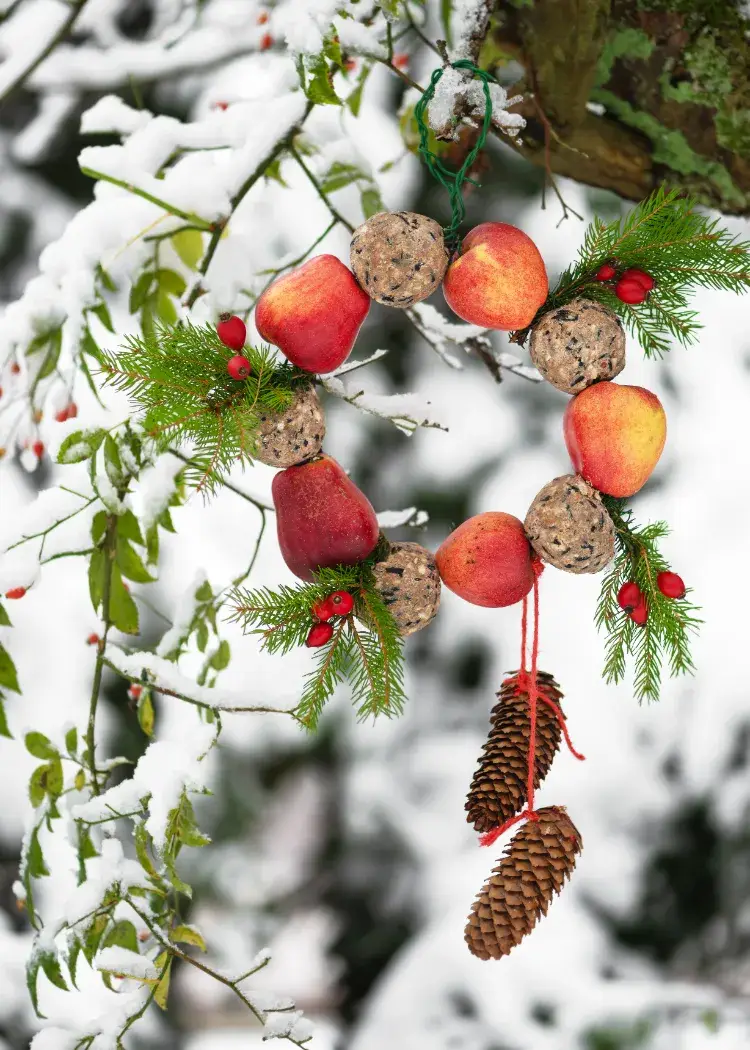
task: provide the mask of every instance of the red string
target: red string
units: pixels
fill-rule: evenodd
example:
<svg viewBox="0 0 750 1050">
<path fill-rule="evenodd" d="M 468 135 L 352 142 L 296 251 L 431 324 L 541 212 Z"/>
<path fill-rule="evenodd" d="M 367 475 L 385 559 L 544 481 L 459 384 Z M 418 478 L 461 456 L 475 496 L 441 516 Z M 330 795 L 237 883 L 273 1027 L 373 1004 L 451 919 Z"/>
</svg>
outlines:
<svg viewBox="0 0 750 1050">
<path fill-rule="evenodd" d="M 521 653 L 521 668 L 517 676 L 517 689 L 527 694 L 529 706 L 530 731 L 528 755 L 527 796 L 527 806 L 522 812 L 480 836 L 480 846 L 490 846 L 510 828 L 525 819 L 538 822 L 538 816 L 534 808 L 536 739 L 538 704 L 540 700 L 549 706 L 554 712 L 570 751 L 578 760 L 584 760 L 584 756 L 573 747 L 562 712 L 557 704 L 539 692 L 537 674 L 539 643 L 539 577 L 545 567 L 541 561 L 536 557 L 532 563 L 534 571 L 533 594 L 533 632 L 530 672 L 526 668 L 528 621 L 528 596 L 523 598 L 521 632 L 522 636 Z"/>
</svg>

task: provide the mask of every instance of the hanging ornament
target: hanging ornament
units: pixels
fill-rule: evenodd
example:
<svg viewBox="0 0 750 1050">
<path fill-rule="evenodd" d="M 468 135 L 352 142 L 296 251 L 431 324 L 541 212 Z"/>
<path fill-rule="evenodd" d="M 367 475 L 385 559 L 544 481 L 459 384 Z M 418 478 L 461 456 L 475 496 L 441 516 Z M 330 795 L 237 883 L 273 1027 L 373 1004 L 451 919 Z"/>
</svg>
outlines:
<svg viewBox="0 0 750 1050">
<path fill-rule="evenodd" d="M 297 466 L 291 466 L 275 475 L 272 484 L 272 495 L 276 511 L 278 540 L 282 555 L 289 569 L 301 579 L 311 581 L 315 572 L 321 568 L 352 565 L 365 560 L 377 546 L 379 535 L 377 518 L 370 502 L 335 460 L 322 453 L 314 459 Z"/>
<path fill-rule="evenodd" d="M 491 728 L 469 791 L 466 804 L 467 818 L 477 832 L 485 833 L 502 824 L 522 810 L 526 802 L 527 792 L 530 719 L 528 684 L 515 672 L 504 681 L 490 716 Z M 541 671 L 537 673 L 538 698 L 544 701 L 538 707 L 536 723 L 535 769 L 534 786 L 538 787 L 547 774 L 560 743 L 562 713 L 560 708 L 561 692 L 553 676 Z"/>
<path fill-rule="evenodd" d="M 282 468 L 299 464 L 317 456 L 320 452 L 326 431 L 325 419 L 320 401 L 313 386 L 307 385 L 296 389 L 291 405 L 280 413 L 265 412 L 259 416 L 259 424 L 256 431 L 257 439 L 254 458 L 267 465 Z"/>
<path fill-rule="evenodd" d="M 522 523 L 512 515 L 502 512 L 486 512 L 468 519 L 450 534 L 437 551 L 436 560 L 442 582 L 452 591 L 471 604 L 487 607 L 504 607 L 520 601 L 531 589 L 535 578 L 532 563 L 532 551 Z"/>
<path fill-rule="evenodd" d="M 449 262 L 442 229 L 435 220 L 413 212 L 381 212 L 371 217 L 354 232 L 351 243 L 351 267 L 359 283 L 371 298 L 384 305 L 404 309 L 429 297 L 441 283 Z"/>
<path fill-rule="evenodd" d="M 407 636 L 426 627 L 437 613 L 440 602 L 441 581 L 434 556 L 424 546 L 411 542 L 394 542 L 389 544 L 386 555 L 374 564 L 375 587 L 396 623 L 402 636 Z"/>
<path fill-rule="evenodd" d="M 336 256 L 325 254 L 315 257 L 290 272 L 279 277 L 260 295 L 255 308 L 255 323 L 261 338 L 278 347 L 288 360 L 302 370 L 313 373 L 328 373 L 339 367 L 348 357 L 370 306 L 370 299 L 357 282 L 349 269 Z"/>
<path fill-rule="evenodd" d="M 625 332 L 619 319 L 613 311 L 599 303 L 583 298 L 573 300 L 565 306 L 544 314 L 532 327 L 529 349 L 532 361 L 544 378 L 558 389 L 571 394 L 578 393 L 595 382 L 614 379 L 625 367 Z"/>
<path fill-rule="evenodd" d="M 534 927 L 541 916 L 546 915 L 549 905 L 574 870 L 577 856 L 582 850 L 582 839 L 564 807 L 546 807 L 538 811 L 535 821 L 529 820 L 514 836 L 506 849 L 504 857 L 484 886 L 473 905 L 465 931 L 465 940 L 472 954 L 483 960 L 497 959 L 508 954 Z"/>
<path fill-rule="evenodd" d="M 614 525 L 597 491 L 578 475 L 565 475 L 554 479 L 542 488 L 531 504 L 524 523 L 525 532 L 533 548 L 542 559 L 557 568 L 574 573 L 597 573 L 613 560 L 615 549 L 615 534 Z"/>
<path fill-rule="evenodd" d="M 590 386 L 570 401 L 564 415 L 564 437 L 572 463 L 577 473 L 602 492 L 615 497 L 630 497 L 643 486 L 653 471 L 662 453 L 666 439 L 666 415 L 658 397 L 642 387 L 606 382 Z"/>
</svg>

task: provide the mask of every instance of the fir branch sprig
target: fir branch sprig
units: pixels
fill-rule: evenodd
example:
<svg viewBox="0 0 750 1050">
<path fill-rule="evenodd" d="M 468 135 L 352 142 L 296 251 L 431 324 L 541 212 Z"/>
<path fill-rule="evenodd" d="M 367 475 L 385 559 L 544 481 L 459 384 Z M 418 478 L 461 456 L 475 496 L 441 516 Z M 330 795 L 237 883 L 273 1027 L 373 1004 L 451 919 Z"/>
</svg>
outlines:
<svg viewBox="0 0 750 1050">
<path fill-rule="evenodd" d="M 750 288 L 750 241 L 739 241 L 719 225 L 719 220 L 700 214 L 695 199 L 680 196 L 677 190 L 661 187 L 626 215 L 607 224 L 597 217 L 589 225 L 577 261 L 564 271 L 529 328 L 515 334 L 514 341 L 523 343 L 534 323 L 544 314 L 582 296 L 602 303 L 619 315 L 625 326 L 639 341 L 647 357 L 660 357 L 670 349 L 673 340 L 685 346 L 695 342 L 700 326 L 696 312 L 688 308 L 689 294 L 694 288 L 701 287 L 742 293 Z M 644 303 L 637 305 L 624 304 L 615 294 L 613 287 L 594 279 L 597 271 L 604 262 L 612 262 L 621 271 L 632 267 L 646 270 L 657 282 Z"/>
<path fill-rule="evenodd" d="M 391 717 L 402 712 L 405 701 L 403 670 L 403 641 L 394 620 L 375 586 L 370 564 L 377 554 L 359 565 L 319 569 L 313 582 L 281 587 L 276 591 L 266 588 L 251 591 L 237 587 L 228 596 L 232 621 L 240 623 L 245 631 L 260 636 L 262 648 L 271 653 L 285 654 L 304 644 L 310 629 L 316 621 L 311 608 L 336 590 L 345 590 L 352 594 L 355 604 L 350 615 L 335 618 L 332 640 L 315 652 L 315 666 L 306 676 L 296 716 L 307 728 L 314 730 L 325 705 L 339 684 L 348 680 L 353 701 L 361 719 L 382 714 Z"/>
<path fill-rule="evenodd" d="M 191 465 L 185 473 L 186 482 L 207 494 L 214 494 L 237 461 L 251 463 L 255 451 L 257 426 L 263 412 L 280 412 L 289 406 L 296 387 L 310 381 L 310 376 L 287 363 L 278 363 L 270 347 L 247 347 L 242 350 L 252 369 L 247 380 L 233 380 L 227 373 L 227 363 L 233 352 L 222 344 L 212 326 L 197 327 L 186 321 L 172 326 L 161 325 L 151 334 L 129 336 L 122 350 L 103 354 L 102 370 L 106 382 L 127 393 L 141 414 L 142 427 L 161 449 L 187 444 L 191 447 Z"/>
<path fill-rule="evenodd" d="M 603 495 L 603 501 L 615 525 L 616 557 L 603 582 L 595 616 L 596 628 L 607 633 L 603 676 L 607 682 L 620 682 L 624 679 L 629 656 L 634 660 L 634 689 L 637 700 L 659 700 L 663 662 L 667 661 L 670 675 L 693 674 L 694 667 L 690 649 L 690 636 L 696 633 L 702 621 L 696 614 L 701 610 L 687 598 L 671 599 L 662 594 L 657 585 L 658 574 L 670 568 L 659 548 L 659 543 L 670 531 L 665 522 L 653 522 L 640 529 L 636 526 L 633 514 L 623 500 Z M 621 586 L 628 581 L 636 582 L 645 598 L 648 608 L 648 617 L 645 625 L 637 625 L 620 607 L 616 599 Z"/>
</svg>

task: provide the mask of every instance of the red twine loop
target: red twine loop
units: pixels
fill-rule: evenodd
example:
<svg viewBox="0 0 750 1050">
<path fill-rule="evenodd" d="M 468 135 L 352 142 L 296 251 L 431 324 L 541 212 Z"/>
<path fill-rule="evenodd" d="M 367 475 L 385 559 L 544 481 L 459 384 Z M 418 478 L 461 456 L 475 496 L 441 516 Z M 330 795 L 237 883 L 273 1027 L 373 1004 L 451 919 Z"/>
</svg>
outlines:
<svg viewBox="0 0 750 1050">
<path fill-rule="evenodd" d="M 564 718 L 558 704 L 538 692 L 537 666 L 539 645 L 539 578 L 544 570 L 544 563 L 536 556 L 531 560 L 534 573 L 533 590 L 533 633 L 530 671 L 526 666 L 528 623 L 528 595 L 523 598 L 521 633 L 521 668 L 517 675 L 517 690 L 527 695 L 529 707 L 530 730 L 528 756 L 527 793 L 527 806 L 521 813 L 511 818 L 501 825 L 481 835 L 479 841 L 481 846 L 490 846 L 507 830 L 523 820 L 539 821 L 538 815 L 534 809 L 534 783 L 538 702 L 542 701 L 553 710 L 569 750 L 576 759 L 583 760 L 585 756 L 576 751 L 572 744 Z"/>
</svg>

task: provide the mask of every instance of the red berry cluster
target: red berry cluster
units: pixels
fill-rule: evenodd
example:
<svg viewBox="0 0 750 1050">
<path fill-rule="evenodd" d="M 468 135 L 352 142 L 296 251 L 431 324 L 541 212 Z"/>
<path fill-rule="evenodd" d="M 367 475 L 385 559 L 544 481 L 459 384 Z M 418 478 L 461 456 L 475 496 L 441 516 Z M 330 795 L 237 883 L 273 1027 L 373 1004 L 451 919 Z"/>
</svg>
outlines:
<svg viewBox="0 0 750 1050">
<path fill-rule="evenodd" d="M 75 403 L 72 402 L 59 411 L 55 416 L 56 421 L 60 422 L 64 422 L 69 419 L 76 418 L 78 414 L 78 409 Z"/>
<path fill-rule="evenodd" d="M 628 581 L 623 584 L 618 593 L 618 604 L 637 625 L 642 626 L 647 622 L 649 612 L 645 597 L 636 583 L 632 581 Z M 679 599 L 684 597 L 686 593 L 685 585 L 681 577 L 675 573 L 665 570 L 657 575 L 657 585 L 661 593 L 666 597 L 672 599 Z"/>
<path fill-rule="evenodd" d="M 616 279 L 614 287 L 614 293 L 622 302 L 632 305 L 637 305 L 644 302 L 655 285 L 655 281 L 653 277 L 643 270 L 636 268 L 625 269 L 618 277 L 618 270 L 613 263 L 607 262 L 601 266 L 595 275 L 595 280 L 602 282 L 610 282 Z"/>
<path fill-rule="evenodd" d="M 223 344 L 234 351 L 241 351 L 245 344 L 247 333 L 245 324 L 241 318 L 235 315 L 221 315 L 220 321 L 217 325 L 217 335 Z M 231 378 L 238 381 L 246 380 L 251 373 L 251 366 L 249 360 L 239 352 L 227 361 L 227 371 Z"/>
<path fill-rule="evenodd" d="M 352 611 L 354 606 L 354 599 L 348 591 L 337 591 L 318 601 L 312 608 L 311 612 L 318 622 L 311 628 L 305 643 L 307 647 L 320 647 L 326 644 L 332 638 L 334 629 L 330 621 L 334 617 L 341 617 L 349 615 Z"/>
</svg>

